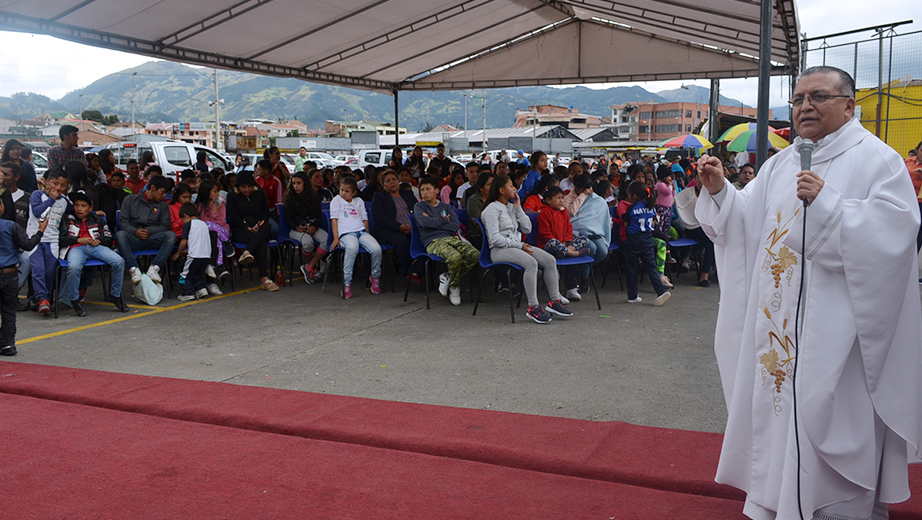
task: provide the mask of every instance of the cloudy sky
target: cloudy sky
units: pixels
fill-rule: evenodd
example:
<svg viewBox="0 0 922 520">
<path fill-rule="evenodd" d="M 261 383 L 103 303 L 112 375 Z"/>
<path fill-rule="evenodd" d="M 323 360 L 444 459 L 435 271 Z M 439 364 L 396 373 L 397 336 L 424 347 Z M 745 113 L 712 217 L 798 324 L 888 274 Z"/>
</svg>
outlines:
<svg viewBox="0 0 922 520">
<path fill-rule="evenodd" d="M 0 96 L 8 96 L 17 92 L 35 92 L 57 99 L 70 91 L 84 87 L 103 76 L 129 68 L 151 60 L 145 57 L 100 49 L 43 36 L 0 31 L 0 47 L 8 51 L 0 54 L 0 71 L 4 72 L 0 85 Z M 915 0 L 875 0 L 873 9 L 869 9 L 867 2 L 860 0 L 800 0 L 798 6 L 801 29 L 809 36 L 817 36 L 911 19 L 918 11 Z M 723 94 L 740 100 L 755 107 L 757 99 L 757 79 L 722 80 L 721 89 Z M 782 78 L 772 78 L 771 105 L 782 105 L 788 97 L 787 82 Z M 636 83 L 651 91 L 679 88 L 683 82 Z M 922 19 L 912 24 L 899 27 L 896 31 L 901 34 L 922 30 Z M 699 81 L 694 83 L 707 87 L 708 81 Z M 862 40 L 874 33 L 861 34 Z M 589 85 L 593 87 L 605 87 L 613 85 Z M 9 52 L 15 48 L 22 52 Z"/>
</svg>

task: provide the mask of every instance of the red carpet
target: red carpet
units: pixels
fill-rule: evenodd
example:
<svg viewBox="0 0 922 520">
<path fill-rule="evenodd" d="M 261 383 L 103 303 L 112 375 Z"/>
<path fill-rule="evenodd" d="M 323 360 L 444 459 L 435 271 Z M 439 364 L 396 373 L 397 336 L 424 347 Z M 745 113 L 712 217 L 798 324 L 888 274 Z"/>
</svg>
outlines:
<svg viewBox="0 0 922 520">
<path fill-rule="evenodd" d="M 604 423 L 373 400 L 252 387 L 0 362 L 0 436 L 5 442 L 0 458 L 0 518 L 449 518 L 494 519 L 589 518 L 646 519 L 650 518 L 741 519 L 742 493 L 713 482 L 721 435 L 644 427 L 615 422 Z M 922 519 L 922 470 L 912 466 L 913 500 L 891 507 L 892 519 Z"/>
</svg>

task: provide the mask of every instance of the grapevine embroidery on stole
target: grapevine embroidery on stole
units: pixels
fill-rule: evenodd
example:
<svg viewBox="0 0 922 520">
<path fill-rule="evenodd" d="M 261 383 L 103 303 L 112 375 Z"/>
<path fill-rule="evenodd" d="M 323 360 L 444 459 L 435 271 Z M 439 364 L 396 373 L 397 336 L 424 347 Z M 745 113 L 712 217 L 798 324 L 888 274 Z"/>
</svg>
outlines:
<svg viewBox="0 0 922 520">
<path fill-rule="evenodd" d="M 770 272 L 774 280 L 774 289 L 768 302 L 760 301 L 762 312 L 774 330 L 768 331 L 769 350 L 759 358 L 763 385 L 767 382 L 769 376 L 774 377 L 774 410 L 776 414 L 781 412 L 781 399 L 779 395 L 785 381 L 793 375 L 793 361 L 797 356 L 792 338 L 787 333 L 792 322 L 789 309 L 784 311 L 780 329 L 773 311 L 777 314 L 782 308 L 785 286 L 790 287 L 794 273 L 794 266 L 798 264 L 798 255 L 784 245 L 778 246 L 789 230 L 791 222 L 800 212 L 799 206 L 792 216 L 782 223 L 782 208 L 780 203 L 776 210 L 776 228 L 765 238 L 767 255 L 761 269 L 762 274 Z M 783 356 L 776 347 L 780 347 Z M 786 283 L 782 283 L 782 277 Z"/>
</svg>

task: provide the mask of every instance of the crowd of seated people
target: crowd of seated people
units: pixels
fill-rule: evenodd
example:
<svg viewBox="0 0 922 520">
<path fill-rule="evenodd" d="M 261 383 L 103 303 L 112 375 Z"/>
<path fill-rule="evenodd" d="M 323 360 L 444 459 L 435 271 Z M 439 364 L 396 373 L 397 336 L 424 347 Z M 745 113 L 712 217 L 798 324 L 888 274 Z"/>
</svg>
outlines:
<svg viewBox="0 0 922 520">
<path fill-rule="evenodd" d="M 228 173 L 202 159 L 201 171 L 182 171 L 177 182 L 166 177 L 151 156 L 127 163 L 127 173 L 119 170 L 108 153 L 91 154 L 47 171 L 30 193 L 32 171 L 17 161 L 19 143 L 8 140 L 3 152 L 2 177 L 3 218 L 17 223 L 28 238 L 44 228 L 41 238 L 32 249 L 16 248 L 17 288 L 29 296 L 16 300 L 19 311 L 34 310 L 41 316 L 49 316 L 59 259 L 69 262 L 59 294 L 60 303 L 85 317 L 84 295 L 99 270 L 83 267 L 88 260 L 99 260 L 109 266 L 110 292 L 104 297 L 122 312 L 128 309 L 121 292 L 124 273 L 136 285 L 146 276 L 159 285 L 167 275 L 181 286 L 183 300 L 221 295 L 218 283 L 230 276 L 228 265 L 256 263 L 261 288 L 272 293 L 279 290 L 270 250 L 275 239 L 288 240 L 300 248 L 300 270 L 308 284 L 315 282 L 329 269 L 330 252 L 344 247 L 344 297 L 350 298 L 354 259 L 361 249 L 371 254 L 370 292 L 378 294 L 383 273 L 420 281 L 410 254 L 411 214 L 426 210 L 415 218 L 425 245 L 448 260 L 448 272 L 440 278 L 440 292 L 455 304 L 460 304 L 459 278 L 472 269 L 479 248 L 488 247 L 494 259 L 522 266 L 524 277 L 505 289 L 524 292 L 528 302 L 527 316 L 540 324 L 550 321 L 550 315 L 571 316 L 569 305 L 588 290 L 590 269 L 604 264 L 612 243 L 620 244 L 627 260 L 629 302 L 638 302 L 636 279 L 641 266 L 648 271 L 657 296 L 654 305 L 664 304 L 672 284 L 662 269 L 665 263 L 674 261 L 669 242 L 684 235 L 699 243 L 677 268 L 681 270 L 698 267 L 700 286 L 708 287 L 714 248 L 694 218 L 696 195 L 694 164 L 685 158 L 669 164 L 617 157 L 591 164 L 577 160 L 550 168 L 547 155 L 538 150 L 523 160 L 457 164 L 444 156 L 444 147 L 427 160 L 417 149 L 406 159 L 395 152 L 388 166 L 353 170 L 343 165 L 330 170 L 304 159 L 298 172 L 288 172 L 275 147 L 253 166 Z M 593 262 L 565 269 L 562 283 L 557 277 L 556 259 L 587 255 Z M 549 300 L 540 306 L 536 280 L 542 270 Z M 279 220 L 284 213 L 288 237 L 278 237 Z M 538 241 L 532 244 L 523 241 L 535 225 Z M 150 252 L 143 273 L 137 251 Z M 740 187 L 752 180 L 748 165 Z M 391 261 L 383 262 L 383 249 L 392 251 Z"/>
</svg>

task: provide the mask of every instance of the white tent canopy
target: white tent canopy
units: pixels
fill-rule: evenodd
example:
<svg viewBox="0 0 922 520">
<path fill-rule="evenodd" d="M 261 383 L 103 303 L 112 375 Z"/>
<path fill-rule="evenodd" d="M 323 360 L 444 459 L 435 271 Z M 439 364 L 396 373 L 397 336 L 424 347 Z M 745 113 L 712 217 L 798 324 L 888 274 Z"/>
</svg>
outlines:
<svg viewBox="0 0 922 520">
<path fill-rule="evenodd" d="M 632 0 L 630 5 L 607 0 L 286 0 L 0 0 L 0 30 L 46 34 L 85 44 L 186 63 L 386 92 L 405 90 L 445 90 L 512 86 L 680 79 L 750 77 L 758 74 L 759 1 L 743 0 Z M 776 73 L 796 71 L 799 61 L 798 25 L 793 0 L 775 0 L 771 57 Z"/>
</svg>

